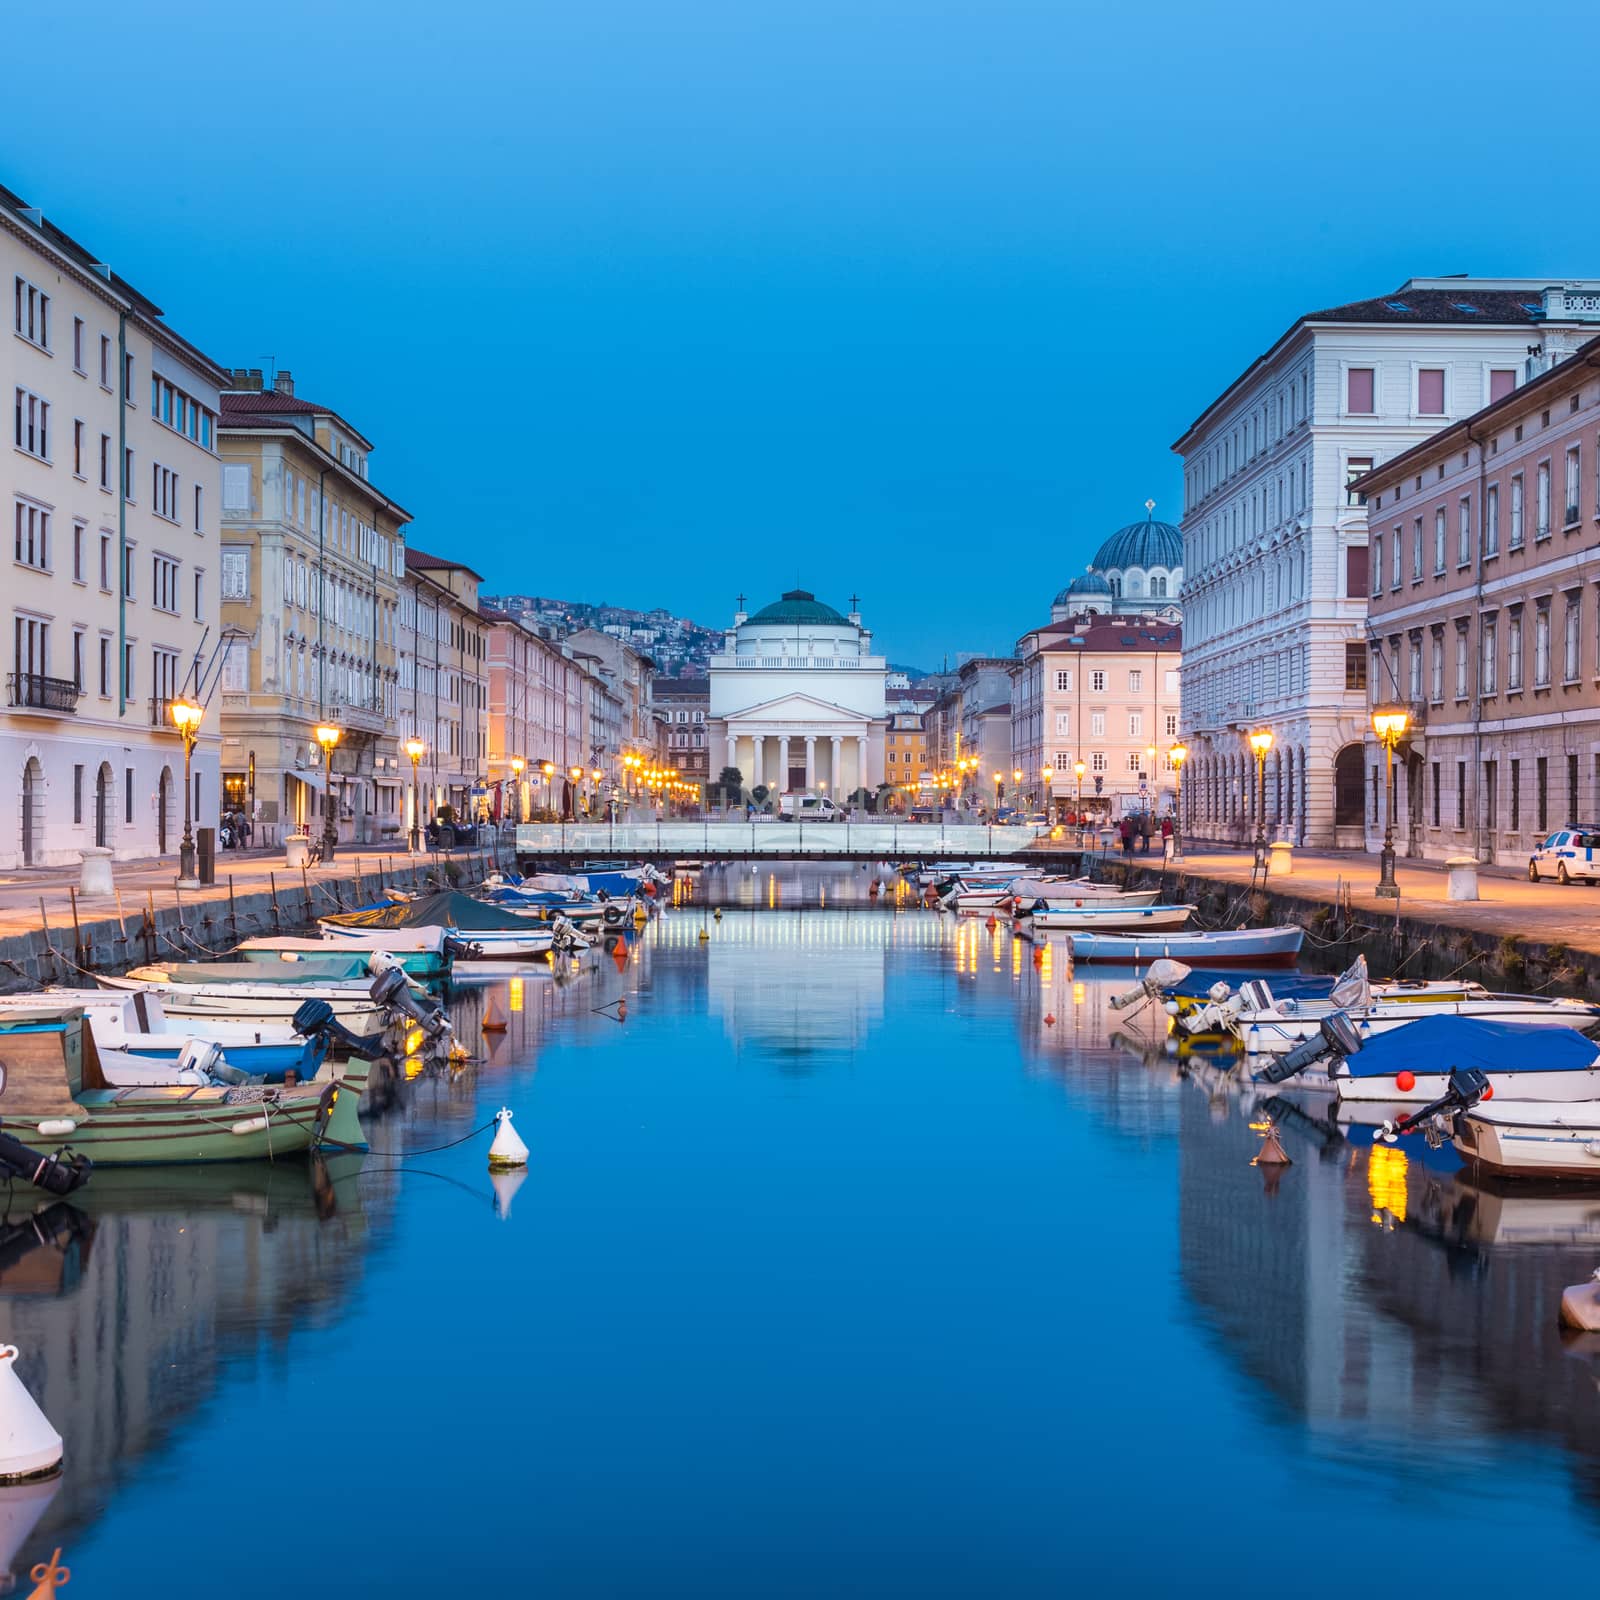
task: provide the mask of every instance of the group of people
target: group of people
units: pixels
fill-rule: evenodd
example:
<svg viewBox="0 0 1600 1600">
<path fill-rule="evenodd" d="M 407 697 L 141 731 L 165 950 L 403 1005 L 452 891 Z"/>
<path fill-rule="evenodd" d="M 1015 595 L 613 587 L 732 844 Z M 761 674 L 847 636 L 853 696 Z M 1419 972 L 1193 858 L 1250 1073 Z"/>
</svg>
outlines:
<svg viewBox="0 0 1600 1600">
<path fill-rule="evenodd" d="M 220 820 L 221 828 L 221 842 L 224 848 L 240 850 L 248 849 L 253 832 L 253 823 L 245 810 L 241 807 L 224 811 Z"/>
<path fill-rule="evenodd" d="M 1158 820 L 1150 811 L 1124 815 L 1116 828 L 1124 855 L 1132 855 L 1136 840 L 1142 853 L 1149 854 L 1152 837 L 1158 837 L 1163 841 L 1162 848 L 1164 855 L 1166 850 L 1166 841 L 1171 838 L 1173 831 L 1173 821 L 1170 814 L 1161 816 Z"/>
</svg>

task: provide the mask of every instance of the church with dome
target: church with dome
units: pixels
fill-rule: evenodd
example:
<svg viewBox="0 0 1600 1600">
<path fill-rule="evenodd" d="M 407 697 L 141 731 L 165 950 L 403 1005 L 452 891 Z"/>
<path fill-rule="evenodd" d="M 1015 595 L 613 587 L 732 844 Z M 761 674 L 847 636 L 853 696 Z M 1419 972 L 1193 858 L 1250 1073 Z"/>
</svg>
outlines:
<svg viewBox="0 0 1600 1600">
<path fill-rule="evenodd" d="M 1080 615 L 1148 616 L 1175 622 L 1181 620 L 1180 594 L 1183 576 L 1183 543 L 1180 529 L 1153 517 L 1154 502 L 1146 502 L 1147 519 L 1119 528 L 1103 542 L 1087 570 L 1058 593 L 1052 603 L 1052 620 L 1059 623 Z"/>
<path fill-rule="evenodd" d="M 842 805 L 860 788 L 873 794 L 883 781 L 887 724 L 887 660 L 876 652 L 853 595 L 849 613 L 842 613 L 811 592 L 797 587 L 752 613 L 745 610 L 743 595 L 720 652 L 710 657 L 708 738 L 711 772 L 736 767 L 746 788 L 763 786 L 775 793 L 805 791 L 829 796 Z"/>
</svg>

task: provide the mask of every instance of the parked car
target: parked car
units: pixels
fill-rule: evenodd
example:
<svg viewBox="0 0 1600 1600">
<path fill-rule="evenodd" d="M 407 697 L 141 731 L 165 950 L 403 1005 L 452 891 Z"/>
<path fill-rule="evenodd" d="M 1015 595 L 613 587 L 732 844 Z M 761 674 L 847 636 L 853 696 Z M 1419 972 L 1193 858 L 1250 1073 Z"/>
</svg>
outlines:
<svg viewBox="0 0 1600 1600">
<path fill-rule="evenodd" d="M 780 815 L 784 821 L 814 822 L 847 820 L 847 813 L 826 796 L 807 793 L 784 793 L 780 799 Z"/>
<path fill-rule="evenodd" d="M 1581 825 L 1560 829 L 1550 834 L 1533 852 L 1529 860 L 1528 875 L 1531 882 L 1552 877 L 1564 885 L 1577 879 L 1592 883 L 1600 880 L 1600 827 Z"/>
</svg>

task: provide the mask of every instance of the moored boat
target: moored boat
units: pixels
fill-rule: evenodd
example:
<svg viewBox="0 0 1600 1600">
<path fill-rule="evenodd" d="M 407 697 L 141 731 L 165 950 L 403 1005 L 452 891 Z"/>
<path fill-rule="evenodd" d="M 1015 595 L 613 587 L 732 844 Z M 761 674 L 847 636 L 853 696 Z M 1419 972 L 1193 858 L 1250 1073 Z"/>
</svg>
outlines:
<svg viewBox="0 0 1600 1600">
<path fill-rule="evenodd" d="M 1304 937 L 1303 929 L 1293 926 L 1262 929 L 1157 933 L 1104 933 L 1097 931 L 1074 931 L 1067 934 L 1075 961 L 1139 965 L 1167 957 L 1181 962 L 1198 961 L 1211 965 L 1256 968 L 1293 964 L 1298 957 Z"/>
<path fill-rule="evenodd" d="M 309 977 L 290 967 L 280 973 L 273 968 L 240 962 L 139 966 L 122 975 L 96 974 L 96 983 L 104 989 L 126 992 L 149 990 L 159 995 L 165 1014 L 171 1019 L 248 1020 L 288 1023 L 306 999 L 326 999 L 338 1021 L 353 1033 L 374 1038 L 383 1032 L 389 1021 L 389 1009 L 373 1000 L 366 981 Z"/>
<path fill-rule="evenodd" d="M 453 943 L 444 928 L 424 927 L 389 930 L 380 934 L 360 929 L 324 930 L 321 939 L 276 935 L 246 939 L 236 946 L 233 955 L 240 959 L 269 964 L 275 959 L 291 962 L 326 958 L 333 954 L 359 953 L 387 955 L 409 975 L 421 982 L 447 981 L 452 967 Z"/>
<path fill-rule="evenodd" d="M 584 936 L 557 919 L 545 922 L 514 908 L 488 904 L 456 891 L 443 891 L 402 902 L 322 918 L 319 927 L 336 935 L 347 928 L 372 932 L 397 928 L 428 927 L 444 929 L 457 944 L 456 960 L 466 962 L 481 959 L 535 959 L 548 956 L 554 947 L 581 949 L 588 946 Z"/>
<path fill-rule="evenodd" d="M 1088 932 L 1153 934 L 1181 930 L 1194 912 L 1193 905 L 1158 905 L 1131 906 L 1087 902 L 1082 905 L 1059 905 L 1041 900 L 1015 911 L 1014 920 L 1020 930 L 1029 933 Z"/>
</svg>

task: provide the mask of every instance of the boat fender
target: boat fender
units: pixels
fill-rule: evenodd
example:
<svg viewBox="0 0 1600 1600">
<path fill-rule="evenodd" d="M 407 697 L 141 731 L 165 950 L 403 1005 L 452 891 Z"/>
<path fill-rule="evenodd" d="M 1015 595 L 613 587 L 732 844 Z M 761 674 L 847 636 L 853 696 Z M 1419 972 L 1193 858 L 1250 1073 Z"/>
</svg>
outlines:
<svg viewBox="0 0 1600 1600">
<path fill-rule="evenodd" d="M 627 920 L 627 914 L 622 907 L 608 903 L 602 911 L 602 920 L 605 926 L 614 928 L 624 925 Z"/>
<path fill-rule="evenodd" d="M 69 1137 L 76 1131 L 77 1125 L 73 1119 L 48 1119 L 37 1123 L 37 1130 L 42 1136 L 61 1138 Z"/>
<path fill-rule="evenodd" d="M 264 1131 L 269 1127 L 268 1119 L 264 1114 L 251 1118 L 241 1120 L 232 1124 L 230 1129 L 231 1135 L 242 1136 Z"/>
</svg>

